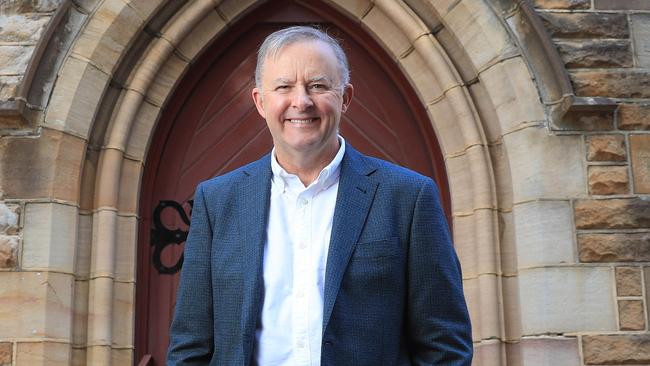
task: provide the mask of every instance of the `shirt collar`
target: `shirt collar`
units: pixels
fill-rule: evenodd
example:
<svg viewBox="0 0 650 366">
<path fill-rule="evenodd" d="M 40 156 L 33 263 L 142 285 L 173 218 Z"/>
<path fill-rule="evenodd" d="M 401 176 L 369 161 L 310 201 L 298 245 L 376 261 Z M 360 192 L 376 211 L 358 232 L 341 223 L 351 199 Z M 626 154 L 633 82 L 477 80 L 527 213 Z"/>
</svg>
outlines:
<svg viewBox="0 0 650 366">
<path fill-rule="evenodd" d="M 287 172 L 277 161 L 274 147 L 271 153 L 271 167 L 273 175 L 272 180 L 274 184 L 283 184 L 283 191 L 289 190 L 294 191 L 301 191 L 309 189 L 319 190 L 328 188 L 332 184 L 337 181 L 340 175 L 340 165 L 345 153 L 345 142 L 344 137 L 337 135 L 340 146 L 337 153 L 331 162 L 325 167 L 321 171 L 318 176 L 306 189 L 298 177 L 298 176 Z"/>
</svg>

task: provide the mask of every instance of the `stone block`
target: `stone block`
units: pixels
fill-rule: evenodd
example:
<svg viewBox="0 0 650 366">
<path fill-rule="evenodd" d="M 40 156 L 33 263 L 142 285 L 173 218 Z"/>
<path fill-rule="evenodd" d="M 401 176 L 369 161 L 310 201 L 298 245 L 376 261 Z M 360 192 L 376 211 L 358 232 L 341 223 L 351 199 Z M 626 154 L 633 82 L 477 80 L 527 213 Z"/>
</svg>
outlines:
<svg viewBox="0 0 650 366">
<path fill-rule="evenodd" d="M 35 46 L 11 45 L 0 45 L 0 75 L 21 75 L 25 73 L 29 61 L 33 53 Z"/>
<path fill-rule="evenodd" d="M 145 157 L 153 131 L 155 125 L 161 113 L 162 108 L 145 101 L 140 106 L 135 119 L 134 119 L 128 139 L 126 148 L 125 155 L 129 160 L 138 161 L 144 161 Z M 134 179 L 133 175 L 121 177 L 125 179 Z M 133 167 L 128 167 L 131 171 L 126 174 L 134 173 Z M 137 205 L 137 201 L 128 206 Z"/>
<path fill-rule="evenodd" d="M 0 233 L 12 235 L 16 234 L 18 229 L 18 214 L 20 206 L 8 205 L 4 203 L 0 202 Z"/>
<path fill-rule="evenodd" d="M 50 272 L 0 272 L 0 296 L 2 303 L 0 310 L 0 339 L 33 338 L 51 338 L 70 339 L 72 324 L 73 276 L 65 274 Z"/>
<path fill-rule="evenodd" d="M 51 270 L 69 273 L 74 273 L 75 251 L 77 240 L 78 209 L 73 206 L 51 203 L 27 203 L 25 213 L 25 224 L 22 249 L 23 255 L 22 267 L 30 269 Z"/>
<path fill-rule="evenodd" d="M 646 0 L 594 0 L 594 9 L 601 10 L 650 10 L 650 3 Z"/>
<path fill-rule="evenodd" d="M 18 237 L 14 236 L 10 236 L 0 235 L 0 268 L 15 268 L 18 264 Z"/>
<path fill-rule="evenodd" d="M 502 142 L 498 142 L 500 143 L 488 145 L 494 178 L 496 187 L 497 205 L 500 210 L 510 210 L 513 206 L 513 189 L 510 170 L 510 166 L 506 149 Z"/>
<path fill-rule="evenodd" d="M 476 341 L 488 339 L 502 339 L 500 306 L 497 300 L 499 291 L 499 283 L 500 279 L 497 275 L 489 275 L 481 275 L 475 278 L 467 279 L 463 281 L 464 290 L 472 325 L 472 338 Z"/>
<path fill-rule="evenodd" d="M 580 41 L 560 41 L 554 42 L 567 68 L 596 68 L 619 67 L 633 67 L 632 47 L 630 40 L 582 40 Z"/>
<path fill-rule="evenodd" d="M 192 30 L 180 43 L 177 48 L 179 52 L 189 60 L 193 60 L 198 54 L 202 52 L 221 31 L 225 29 L 226 23 L 224 19 L 215 11 L 210 11 Z"/>
<path fill-rule="evenodd" d="M 495 242 L 497 239 L 497 211 L 489 209 L 475 210 L 471 215 L 454 217 L 453 223 L 454 241 L 454 246 L 458 254 L 464 277 L 475 277 L 480 274 L 489 274 L 498 273 L 498 259 L 499 253 L 497 253 L 498 244 Z"/>
<path fill-rule="evenodd" d="M 603 131 L 612 130 L 614 125 L 614 111 L 587 111 L 575 110 L 573 111 L 569 111 L 561 118 L 561 125 L 556 128 L 563 130 L 567 130 L 572 131 L 576 130 L 581 131 Z"/>
<path fill-rule="evenodd" d="M 47 15 L 34 13 L 28 14 L 11 14 L 0 12 L 0 41 L 4 44 L 15 43 L 19 43 L 23 45 L 29 44 L 36 45 L 52 15 Z"/>
<path fill-rule="evenodd" d="M 133 360 L 134 356 L 134 350 L 129 348 L 127 349 L 111 349 L 111 357 L 112 365 L 130 365 L 134 364 Z"/>
<path fill-rule="evenodd" d="M 585 365 L 641 365 L 650 364 L 650 332 L 643 334 L 598 335 L 589 335 L 583 336 L 582 341 L 584 360 Z"/>
<path fill-rule="evenodd" d="M 515 240 L 518 268 L 526 268 L 557 264 L 575 263 L 572 216 L 572 212 L 569 201 L 536 201 L 527 203 L 515 205 L 513 209 Z"/>
<path fill-rule="evenodd" d="M 549 134 L 546 128 L 528 127 L 504 136 L 503 143 L 508 157 L 513 189 L 513 200 L 514 204 L 527 201 L 546 198 L 555 199 L 565 199 L 584 195 L 586 181 L 584 171 L 584 160 L 585 152 L 581 138 L 577 136 L 554 136 Z"/>
<path fill-rule="evenodd" d="M 429 67 L 426 60 L 417 52 L 410 52 L 408 55 L 398 60 L 406 75 L 410 80 L 420 98 L 420 100 L 427 104 L 430 104 L 442 96 L 444 91 L 443 90 L 440 83 L 433 72 Z"/>
<path fill-rule="evenodd" d="M 22 75 L 20 76 L 0 76 L 0 101 L 14 100 L 16 96 L 22 80 Z"/>
<path fill-rule="evenodd" d="M 627 18 L 626 14 L 606 13 L 594 13 L 596 12 L 582 13 L 552 12 L 537 12 L 552 38 L 592 39 L 599 38 L 606 38 L 625 39 L 629 37 L 629 30 Z"/>
<path fill-rule="evenodd" d="M 473 364 L 477 364 L 481 366 L 497 366 L 504 365 L 505 363 L 503 358 L 505 354 L 505 344 L 498 340 L 485 340 L 474 344 L 474 353 Z"/>
<path fill-rule="evenodd" d="M 0 342 L 0 366 L 11 366 L 12 364 L 13 344 L 9 342 Z"/>
<path fill-rule="evenodd" d="M 135 271 L 137 259 L 137 231 L 138 221 L 136 216 L 117 216 L 117 237 L 115 259 L 115 279 L 121 281 L 134 282 L 136 276 Z"/>
<path fill-rule="evenodd" d="M 16 366 L 69 366 L 71 359 L 71 350 L 70 345 L 65 343 L 45 342 L 32 342 L 26 343 L 18 342 L 16 349 Z"/>
<path fill-rule="evenodd" d="M 87 279 L 90 273 L 91 251 L 92 243 L 93 221 L 93 216 L 89 213 L 84 213 L 79 215 L 76 253 L 75 272 L 77 278 Z"/>
<path fill-rule="evenodd" d="M 74 57 L 68 57 L 63 66 L 52 93 L 51 99 L 46 113 L 44 125 L 58 130 L 69 131 L 75 135 L 84 137 L 88 136 L 94 117 L 104 91 L 108 84 L 109 76 L 92 65 Z"/>
<path fill-rule="evenodd" d="M 512 55 L 517 52 L 517 48 L 507 29 L 487 2 L 462 0 L 451 2 L 454 6 L 450 8 L 446 14 L 440 14 L 445 24 L 456 36 L 459 42 L 469 55 L 474 67 L 479 71 L 496 61 Z M 436 6 L 436 9 L 442 9 L 442 6 Z"/>
<path fill-rule="evenodd" d="M 0 139 L 0 189 L 7 198 L 19 198 L 24 199 L 45 197 L 74 202 L 78 201 L 81 160 L 84 154 L 86 146 L 83 140 L 76 137 L 43 127 L 40 138 L 5 137 Z"/>
<path fill-rule="evenodd" d="M 521 363 L 514 363 L 529 366 L 582 366 L 580 356 L 578 342 L 577 338 L 563 337 L 524 337 L 519 343 L 514 346 L 518 348 L 517 352 L 521 355 Z"/>
<path fill-rule="evenodd" d="M 630 135 L 629 137 L 632 173 L 633 177 L 635 193 L 645 194 L 650 193 L 650 135 Z M 650 207 L 650 202 L 645 203 Z"/>
<path fill-rule="evenodd" d="M 625 262 L 650 261 L 650 233 L 614 233 L 604 234 L 599 233 L 597 234 L 578 234 L 578 243 L 579 257 L 582 262 Z"/>
<path fill-rule="evenodd" d="M 87 361 L 86 363 L 87 358 L 86 349 L 84 348 L 79 348 L 73 347 L 72 349 L 71 362 L 71 366 L 87 366 Z"/>
<path fill-rule="evenodd" d="M 650 14 L 644 13 L 638 14 L 631 14 L 630 17 L 632 32 L 632 39 L 634 43 L 634 48 L 635 58 L 637 62 L 637 67 L 650 68 L 650 42 L 647 41 L 650 39 Z M 647 1 L 643 1 L 647 10 L 650 10 L 650 5 Z"/>
<path fill-rule="evenodd" d="M 450 183 L 452 206 L 452 212 L 455 214 L 467 214 L 478 209 L 489 209 L 496 208 L 496 205 L 491 178 L 487 169 L 489 157 L 485 146 L 477 145 L 470 148 L 462 155 L 451 157 L 446 160 Z"/>
<path fill-rule="evenodd" d="M 74 44 L 72 52 L 89 60 L 107 75 L 111 75 L 124 50 L 144 24 L 142 19 L 134 9 L 121 0 L 108 0 L 100 2 L 102 3 L 92 16 Z"/>
<path fill-rule="evenodd" d="M 475 111 L 465 105 L 464 101 L 470 98 L 463 87 L 457 87 L 450 90 L 441 98 L 427 107 L 430 113 L 434 128 L 438 136 L 440 136 L 441 147 L 444 155 L 455 155 L 461 153 L 471 146 L 485 143 L 484 138 L 480 132 L 481 130 L 479 118 Z"/>
<path fill-rule="evenodd" d="M 521 57 L 515 57 L 496 64 L 480 72 L 479 80 L 484 86 L 498 117 L 501 136 L 520 128 L 522 124 L 545 120 L 544 110 L 540 101 L 540 97 L 527 67 Z"/>
<path fill-rule="evenodd" d="M 616 307 L 612 296 L 613 290 L 613 272 L 610 268 L 600 267 L 549 267 L 543 268 L 521 270 L 519 274 L 519 292 L 521 308 L 521 316 L 523 335 L 588 331 L 611 331 L 617 329 L 616 318 Z"/>
<path fill-rule="evenodd" d="M 602 195 L 625 194 L 629 193 L 629 187 L 628 170 L 627 166 L 590 166 L 588 169 L 588 178 L 589 192 L 593 195 Z"/>
<path fill-rule="evenodd" d="M 402 31 L 392 20 L 392 19 L 377 6 L 374 6 L 362 19 L 362 23 L 372 31 L 375 35 L 380 43 L 381 42 L 394 58 L 398 59 L 405 55 L 409 49 L 413 47 L 406 35 Z"/>
<path fill-rule="evenodd" d="M 371 0 L 331 0 L 332 4 L 341 9 L 350 16 L 355 19 L 360 19 L 364 17 L 369 11 L 373 5 Z"/>
<path fill-rule="evenodd" d="M 619 314 L 619 324 L 620 330 L 629 331 L 634 331 L 645 330 L 645 318 L 644 314 L 643 301 L 639 300 L 618 300 Z"/>
<path fill-rule="evenodd" d="M 165 0 L 127 0 L 129 6 L 133 8 L 141 19 L 145 21 L 149 20 L 153 14 L 155 14 L 165 4 Z"/>
<path fill-rule="evenodd" d="M 112 344 L 120 348 L 129 347 L 133 347 L 133 343 L 134 335 L 133 331 L 134 327 L 135 291 L 135 284 L 132 283 L 114 282 L 112 313 L 113 312 L 111 324 L 112 324 Z"/>
<path fill-rule="evenodd" d="M 588 136 L 586 140 L 588 149 L 587 158 L 588 161 L 626 161 L 627 157 L 625 142 L 625 137 L 622 135 L 591 135 L 593 136 Z"/>
<path fill-rule="evenodd" d="M 591 0 L 534 0 L 533 4 L 535 8 L 548 9 L 563 9 L 568 10 L 585 9 L 589 9 L 591 5 Z"/>
<path fill-rule="evenodd" d="M 641 269 L 637 267 L 617 267 L 615 272 L 616 274 L 616 280 L 617 296 L 642 296 L 642 283 L 641 279 L 642 275 Z"/>
<path fill-rule="evenodd" d="M 180 80 L 188 65 L 188 63 L 172 53 L 167 60 L 157 72 L 148 89 L 146 95 L 147 99 L 148 99 L 158 106 L 163 106 L 175 86 Z"/>
<path fill-rule="evenodd" d="M 74 287 L 75 295 L 74 297 L 73 330 L 72 345 L 78 347 L 85 346 L 87 341 L 88 317 L 89 282 L 86 280 L 75 280 Z"/>
<path fill-rule="evenodd" d="M 218 8 L 221 14 L 231 23 L 240 17 L 254 7 L 256 0 L 222 0 L 219 5 Z"/>
<path fill-rule="evenodd" d="M 650 130 L 650 105 L 646 104 L 629 104 L 625 103 L 619 105 L 617 119 L 617 128 L 624 130 Z"/>
<path fill-rule="evenodd" d="M 573 85 L 575 93 L 579 96 L 594 97 L 627 98 L 650 98 L 650 73 L 643 70 L 620 69 L 618 70 L 595 70 L 571 71 L 569 75 Z"/>
<path fill-rule="evenodd" d="M 579 229 L 625 229 L 650 228 L 650 201 L 641 197 L 623 199 L 589 200 L 580 200 L 575 203 L 575 215 L 576 227 Z"/>
<path fill-rule="evenodd" d="M 31 13 L 38 12 L 42 13 L 55 11 L 57 7 L 61 4 L 62 0 L 32 0 L 30 1 L 14 0 L 0 2 L 0 13 L 15 14 Z"/>
<path fill-rule="evenodd" d="M 123 159 L 120 180 L 120 188 L 118 196 L 118 211 L 123 214 L 138 214 L 138 209 L 140 189 L 140 181 L 144 167 L 143 166 L 143 162 L 129 159 Z"/>
</svg>

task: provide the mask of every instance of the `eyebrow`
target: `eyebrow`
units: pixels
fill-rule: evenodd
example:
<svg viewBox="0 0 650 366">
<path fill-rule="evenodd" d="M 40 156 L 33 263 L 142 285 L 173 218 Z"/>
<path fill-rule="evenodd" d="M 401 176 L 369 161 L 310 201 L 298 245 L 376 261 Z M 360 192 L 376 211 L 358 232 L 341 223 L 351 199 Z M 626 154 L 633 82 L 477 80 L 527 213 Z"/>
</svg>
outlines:
<svg viewBox="0 0 650 366">
<path fill-rule="evenodd" d="M 326 82 L 331 83 L 331 81 L 328 77 L 321 75 L 317 75 L 307 80 L 308 83 L 321 82 Z M 292 80 L 285 78 L 278 78 L 274 80 L 273 81 L 273 85 L 284 84 L 291 84 L 296 82 Z"/>
</svg>

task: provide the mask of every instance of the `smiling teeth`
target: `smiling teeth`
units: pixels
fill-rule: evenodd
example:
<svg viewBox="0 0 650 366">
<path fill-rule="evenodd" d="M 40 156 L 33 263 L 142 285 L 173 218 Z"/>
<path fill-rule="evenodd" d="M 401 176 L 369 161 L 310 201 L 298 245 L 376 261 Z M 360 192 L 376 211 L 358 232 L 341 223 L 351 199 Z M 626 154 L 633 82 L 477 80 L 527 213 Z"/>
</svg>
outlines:
<svg viewBox="0 0 650 366">
<path fill-rule="evenodd" d="M 314 121 L 314 119 L 290 119 L 289 122 L 295 124 L 308 124 Z"/>
</svg>

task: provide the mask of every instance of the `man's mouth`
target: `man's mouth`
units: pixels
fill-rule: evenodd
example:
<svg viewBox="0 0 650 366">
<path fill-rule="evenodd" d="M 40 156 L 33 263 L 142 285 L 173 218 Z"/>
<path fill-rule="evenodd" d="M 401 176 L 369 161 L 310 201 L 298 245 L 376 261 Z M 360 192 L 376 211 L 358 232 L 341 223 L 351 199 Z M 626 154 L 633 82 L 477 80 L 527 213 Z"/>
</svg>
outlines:
<svg viewBox="0 0 650 366">
<path fill-rule="evenodd" d="M 288 119 L 287 121 L 292 124 L 301 125 L 311 124 L 317 120 L 316 118 L 310 118 L 306 119 Z"/>
</svg>

